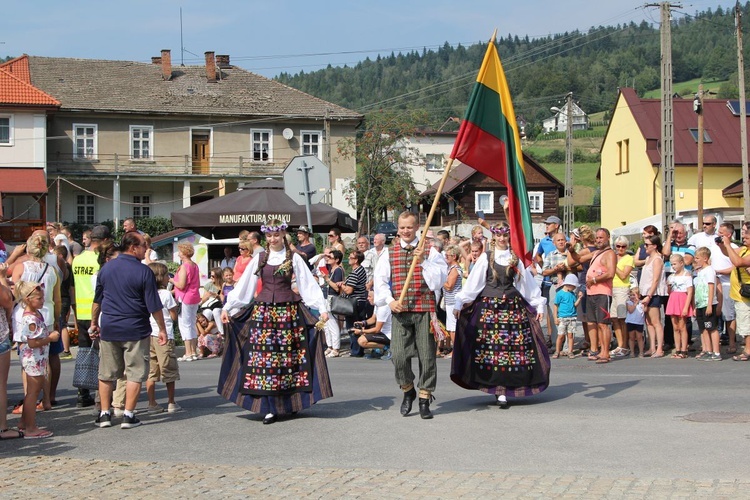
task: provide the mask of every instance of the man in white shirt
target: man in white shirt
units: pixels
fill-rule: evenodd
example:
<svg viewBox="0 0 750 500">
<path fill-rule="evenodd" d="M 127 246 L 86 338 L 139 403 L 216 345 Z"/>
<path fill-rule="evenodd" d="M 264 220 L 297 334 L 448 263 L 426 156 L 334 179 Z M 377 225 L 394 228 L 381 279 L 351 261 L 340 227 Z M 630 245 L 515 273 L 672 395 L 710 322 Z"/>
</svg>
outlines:
<svg viewBox="0 0 750 500">
<path fill-rule="evenodd" d="M 417 396 L 414 384 L 415 375 L 412 370 L 411 358 L 417 356 L 419 360 L 419 411 L 422 419 L 429 419 L 433 417 L 429 407 L 437 379 L 435 352 L 436 348 L 435 340 L 430 328 L 431 315 L 436 309 L 434 292 L 443 285 L 439 266 L 424 257 L 425 253 L 416 236 L 419 221 L 415 213 L 403 212 L 398 219 L 399 241 L 384 253 L 378 261 L 374 274 L 373 284 L 376 307 L 389 306 L 393 314 L 391 339 L 392 359 L 395 369 L 396 380 L 404 394 L 400 410 L 403 417 L 408 415 Z M 399 300 L 411 264 L 414 258 L 422 264 L 415 266 L 412 281 L 408 284 L 403 301 Z"/>
<path fill-rule="evenodd" d="M 362 265 L 369 265 L 367 289 L 370 290 L 373 288 L 373 282 L 372 280 L 375 268 L 379 260 L 385 249 L 386 238 L 384 234 L 378 233 L 373 238 L 373 247 L 368 249 L 365 253 L 365 259 Z"/>
<path fill-rule="evenodd" d="M 729 353 L 737 353 L 736 340 L 736 315 L 734 303 L 730 296 L 730 278 L 735 268 L 728 256 L 724 254 L 716 242 L 713 239 L 711 246 L 706 245 L 711 250 L 710 262 L 712 267 L 721 286 L 721 299 L 722 303 L 721 308 L 721 316 L 725 326 L 724 332 L 727 336 L 729 341 Z M 728 236 L 730 239 L 734 237 L 734 225 L 728 222 L 724 222 L 719 226 L 716 236 Z M 735 250 L 739 248 L 736 244 L 731 243 L 731 247 Z"/>
<path fill-rule="evenodd" d="M 232 254 L 232 248 L 229 246 L 225 246 L 223 250 L 224 256 L 220 264 L 221 269 L 229 268 L 232 269 L 234 268 L 236 262 L 236 258 Z"/>
<path fill-rule="evenodd" d="M 703 231 L 693 234 L 688 241 L 688 246 L 694 246 L 695 248 L 706 247 L 710 248 L 714 245 L 716 245 L 715 241 L 714 241 L 717 235 L 717 220 L 715 216 L 711 215 L 705 215 L 703 218 Z M 714 257 L 714 253 L 712 250 L 712 258 Z"/>
</svg>

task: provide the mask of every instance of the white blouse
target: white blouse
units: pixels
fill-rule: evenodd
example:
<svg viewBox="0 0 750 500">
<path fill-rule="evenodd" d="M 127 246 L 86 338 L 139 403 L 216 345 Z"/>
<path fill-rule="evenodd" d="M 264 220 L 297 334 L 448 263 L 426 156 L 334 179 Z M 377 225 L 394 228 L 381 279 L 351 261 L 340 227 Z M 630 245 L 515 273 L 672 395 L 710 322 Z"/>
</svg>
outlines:
<svg viewBox="0 0 750 500">
<path fill-rule="evenodd" d="M 483 290 L 486 284 L 486 275 L 488 267 L 487 253 L 483 252 L 476 261 L 462 290 L 456 294 L 454 309 L 459 310 L 466 304 L 473 302 Z M 537 313 L 544 313 L 547 301 L 541 294 L 541 289 L 529 270 L 520 261 L 516 267 L 517 273 L 514 279 L 514 286 L 528 303 L 536 309 Z M 495 262 L 500 265 L 507 266 L 510 261 L 510 250 L 495 250 Z"/>
<path fill-rule="evenodd" d="M 296 284 L 303 301 L 307 306 L 320 312 L 328 312 L 327 304 L 323 296 L 323 292 L 306 264 L 300 255 L 293 253 L 292 258 L 293 271 L 296 277 Z M 233 290 L 226 296 L 226 303 L 223 308 L 231 316 L 235 314 L 253 299 L 259 278 L 255 274 L 262 256 L 253 258 Z M 279 265 L 283 263 L 286 257 L 286 249 L 276 251 L 269 251 L 267 265 Z"/>
</svg>

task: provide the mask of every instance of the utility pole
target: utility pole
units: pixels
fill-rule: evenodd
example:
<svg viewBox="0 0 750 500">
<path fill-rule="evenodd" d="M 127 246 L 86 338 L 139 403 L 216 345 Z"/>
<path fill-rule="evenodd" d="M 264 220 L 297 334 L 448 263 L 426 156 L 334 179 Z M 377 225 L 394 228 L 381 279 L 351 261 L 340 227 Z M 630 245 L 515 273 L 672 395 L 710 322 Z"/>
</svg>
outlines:
<svg viewBox="0 0 750 500">
<path fill-rule="evenodd" d="M 698 93 L 695 95 L 693 107 L 698 116 L 697 145 L 698 143 L 697 154 L 697 181 L 698 186 L 697 197 L 697 225 L 702 224 L 703 218 L 703 196 L 704 192 L 703 188 L 704 162 L 704 121 L 703 98 L 704 94 L 703 89 L 703 84 L 700 83 Z"/>
<path fill-rule="evenodd" d="M 740 1 L 737 0 L 735 10 L 735 17 L 737 34 L 738 54 L 738 76 L 739 98 L 741 146 L 742 168 L 743 192 L 743 209 L 744 221 L 750 221 L 750 191 L 747 149 L 747 124 L 746 107 L 745 84 L 742 34 Z"/>
<path fill-rule="evenodd" d="M 566 165 L 564 194 L 566 198 L 563 215 L 563 226 L 568 233 L 574 229 L 574 213 L 573 190 L 573 147 L 572 143 L 573 115 L 572 111 L 573 97 L 572 91 L 566 95 L 567 116 L 566 137 Z"/>
<path fill-rule="evenodd" d="M 674 188 L 674 128 L 672 94 L 673 96 L 672 77 L 671 26 L 671 9 L 683 7 L 679 4 L 673 4 L 669 2 L 662 2 L 658 4 L 645 4 L 648 6 L 661 8 L 661 24 L 660 28 L 661 42 L 661 84 L 662 88 L 661 109 L 661 163 L 660 167 L 662 171 L 662 225 L 665 229 L 674 219 L 676 214 Z"/>
</svg>

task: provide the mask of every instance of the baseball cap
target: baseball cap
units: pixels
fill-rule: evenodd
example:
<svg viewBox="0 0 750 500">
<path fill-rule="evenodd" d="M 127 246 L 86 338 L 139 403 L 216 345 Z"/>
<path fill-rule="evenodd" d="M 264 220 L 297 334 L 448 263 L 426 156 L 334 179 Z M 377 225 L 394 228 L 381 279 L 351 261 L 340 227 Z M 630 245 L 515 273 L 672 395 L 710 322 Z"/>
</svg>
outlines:
<svg viewBox="0 0 750 500">
<path fill-rule="evenodd" d="M 546 224 L 553 223 L 560 225 L 562 222 L 560 218 L 556 216 L 550 216 L 544 221 Z"/>
<path fill-rule="evenodd" d="M 102 240 L 111 238 L 111 234 L 109 228 L 103 225 L 97 225 L 91 230 L 91 234 L 90 236 L 92 240 L 96 239 L 97 240 Z"/>
</svg>

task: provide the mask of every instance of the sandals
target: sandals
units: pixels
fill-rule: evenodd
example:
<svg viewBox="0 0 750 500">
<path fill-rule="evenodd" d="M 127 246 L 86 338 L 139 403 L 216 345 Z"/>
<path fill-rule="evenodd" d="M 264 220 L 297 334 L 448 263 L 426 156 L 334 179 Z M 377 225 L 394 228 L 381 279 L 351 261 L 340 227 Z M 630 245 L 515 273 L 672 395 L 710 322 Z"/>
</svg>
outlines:
<svg viewBox="0 0 750 500">
<path fill-rule="evenodd" d="M 687 351 L 676 351 L 672 354 L 671 358 L 676 359 L 685 359 L 689 356 Z"/>
<path fill-rule="evenodd" d="M 733 361 L 750 361 L 750 353 L 744 352 L 743 353 L 732 357 Z"/>
<path fill-rule="evenodd" d="M 596 360 L 596 364 L 606 364 L 610 362 L 612 360 L 609 358 L 601 358 L 600 356 L 600 358 Z"/>
<path fill-rule="evenodd" d="M 27 439 L 39 439 L 48 438 L 53 436 L 52 432 L 48 430 L 40 429 L 40 431 L 36 434 L 24 434 L 24 438 Z"/>
<path fill-rule="evenodd" d="M 14 429 L 5 428 L 7 429 L 0 430 L 0 440 L 6 440 L 22 438 L 24 437 L 24 433 L 20 430 Z M 17 435 L 13 436 L 3 436 L 4 433 L 11 432 L 11 431 L 17 433 Z"/>
<path fill-rule="evenodd" d="M 331 358 L 340 357 L 340 354 L 338 350 L 332 349 L 329 353 L 324 356 L 327 358 Z"/>
<path fill-rule="evenodd" d="M 560 356 L 560 354 L 556 352 L 552 356 L 553 359 L 558 359 Z"/>
</svg>

